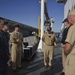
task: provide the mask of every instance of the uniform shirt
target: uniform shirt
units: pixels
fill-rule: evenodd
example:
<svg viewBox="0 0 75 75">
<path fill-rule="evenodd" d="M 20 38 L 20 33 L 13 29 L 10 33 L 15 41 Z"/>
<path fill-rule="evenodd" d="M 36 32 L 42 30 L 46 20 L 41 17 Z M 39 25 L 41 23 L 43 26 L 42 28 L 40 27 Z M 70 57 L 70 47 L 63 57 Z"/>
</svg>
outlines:
<svg viewBox="0 0 75 75">
<path fill-rule="evenodd" d="M 43 39 L 45 44 L 48 45 L 54 45 L 54 43 L 56 39 L 56 37 L 54 33 L 49 34 L 47 31 L 46 34 L 45 32 L 42 38 Z"/>
<path fill-rule="evenodd" d="M 75 24 L 71 26 L 68 32 L 67 37 L 65 41 L 71 44 L 73 50 L 72 51 L 73 54 L 75 54 Z"/>
<path fill-rule="evenodd" d="M 22 33 L 14 31 L 13 31 L 10 36 L 10 39 L 11 43 L 22 44 L 23 38 L 23 37 Z"/>
<path fill-rule="evenodd" d="M 66 37 L 69 29 L 71 27 L 67 27 L 63 30 L 61 43 L 64 44 L 65 44 Z"/>
</svg>

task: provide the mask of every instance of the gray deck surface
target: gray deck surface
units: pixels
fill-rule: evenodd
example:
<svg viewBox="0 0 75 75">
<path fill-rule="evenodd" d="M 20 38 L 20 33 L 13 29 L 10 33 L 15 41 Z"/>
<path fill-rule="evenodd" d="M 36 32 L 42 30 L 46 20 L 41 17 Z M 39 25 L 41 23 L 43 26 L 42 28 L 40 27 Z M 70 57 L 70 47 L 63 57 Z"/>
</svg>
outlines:
<svg viewBox="0 0 75 75">
<path fill-rule="evenodd" d="M 8 70 L 8 74 L 6 75 L 60 75 L 60 74 L 62 70 L 62 65 L 61 61 L 62 63 L 61 54 L 61 48 L 60 50 L 61 46 L 60 48 L 60 43 L 55 47 L 54 54 L 53 67 L 52 71 L 50 68 L 45 69 L 47 68 L 44 67 L 43 60 L 43 53 L 41 52 L 40 54 L 40 52 L 35 54 L 33 58 L 33 60 L 29 61 L 23 61 L 22 64 L 23 68 L 22 69 L 17 71 L 18 72 L 13 72 L 9 66 Z"/>
</svg>

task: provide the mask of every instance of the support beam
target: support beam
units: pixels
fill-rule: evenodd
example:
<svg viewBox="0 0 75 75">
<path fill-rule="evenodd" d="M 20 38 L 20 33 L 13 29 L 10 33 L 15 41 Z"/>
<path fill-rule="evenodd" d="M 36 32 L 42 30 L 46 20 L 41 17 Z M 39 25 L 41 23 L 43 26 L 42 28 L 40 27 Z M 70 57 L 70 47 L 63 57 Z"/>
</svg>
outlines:
<svg viewBox="0 0 75 75">
<path fill-rule="evenodd" d="M 43 52 L 43 45 L 42 38 L 44 31 L 44 1 L 46 0 L 41 0 L 41 35 L 40 42 L 38 48 L 38 52 Z"/>
</svg>

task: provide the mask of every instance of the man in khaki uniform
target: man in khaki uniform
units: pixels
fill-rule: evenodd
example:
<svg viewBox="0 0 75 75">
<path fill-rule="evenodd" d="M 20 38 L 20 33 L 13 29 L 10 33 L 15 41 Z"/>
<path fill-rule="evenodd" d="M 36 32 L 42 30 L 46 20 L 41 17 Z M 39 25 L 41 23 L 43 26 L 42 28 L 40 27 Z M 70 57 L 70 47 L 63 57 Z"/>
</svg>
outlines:
<svg viewBox="0 0 75 75">
<path fill-rule="evenodd" d="M 16 25 L 14 26 L 15 30 L 11 33 L 10 38 L 10 40 L 12 44 L 12 48 L 10 49 L 12 49 L 11 54 L 12 68 L 14 71 L 15 71 L 17 67 L 20 68 L 21 68 L 21 52 L 22 48 L 21 48 L 23 40 L 23 36 L 20 31 L 20 26 L 18 25 Z"/>
<path fill-rule="evenodd" d="M 68 31 L 70 27 L 70 24 L 67 17 L 66 20 L 65 18 L 63 22 L 65 27 L 62 34 L 61 46 L 62 48 L 62 61 L 63 69 L 61 74 L 59 75 L 66 75 L 64 73 L 64 69 L 65 65 L 64 62 L 65 64 L 66 56 L 64 55 L 64 51 L 63 47 L 65 46 L 65 41 Z"/>
<path fill-rule="evenodd" d="M 53 63 L 52 65 L 52 63 L 54 50 L 54 43 L 56 39 L 56 38 L 55 34 L 51 32 L 51 27 L 48 27 L 47 30 L 46 34 L 45 32 L 44 34 L 42 38 L 42 39 L 44 43 L 44 63 L 45 67 L 48 67 L 48 64 L 52 70 Z"/>
<path fill-rule="evenodd" d="M 65 41 L 66 43 L 64 47 L 64 54 L 66 55 L 65 68 L 65 75 L 75 75 L 75 9 L 71 11 L 68 13 L 68 18 L 69 22 L 71 25 L 71 27 L 69 29 L 66 40 Z"/>
</svg>

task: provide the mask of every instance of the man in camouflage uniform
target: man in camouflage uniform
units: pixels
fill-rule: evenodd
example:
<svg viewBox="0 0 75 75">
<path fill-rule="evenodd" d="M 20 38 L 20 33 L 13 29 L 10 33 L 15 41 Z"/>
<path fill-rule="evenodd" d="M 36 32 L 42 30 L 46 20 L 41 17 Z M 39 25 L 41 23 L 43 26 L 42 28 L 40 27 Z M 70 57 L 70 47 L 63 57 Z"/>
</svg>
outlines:
<svg viewBox="0 0 75 75">
<path fill-rule="evenodd" d="M 47 30 L 46 34 L 45 32 L 44 34 L 42 38 L 42 39 L 44 43 L 44 63 L 45 67 L 48 67 L 48 64 L 52 70 L 53 63 L 52 65 L 52 63 L 54 51 L 54 42 L 56 41 L 56 37 L 54 33 L 51 32 L 51 27 L 48 27 Z"/>
<path fill-rule="evenodd" d="M 10 40 L 12 44 L 12 48 L 10 49 L 12 49 L 11 53 L 11 57 L 12 65 L 11 65 L 13 70 L 15 71 L 17 67 L 20 68 L 21 68 L 21 55 L 22 51 L 21 53 L 22 48 L 23 36 L 21 32 L 20 31 L 20 26 L 16 24 L 14 27 L 16 29 L 11 33 L 10 38 Z"/>
</svg>

